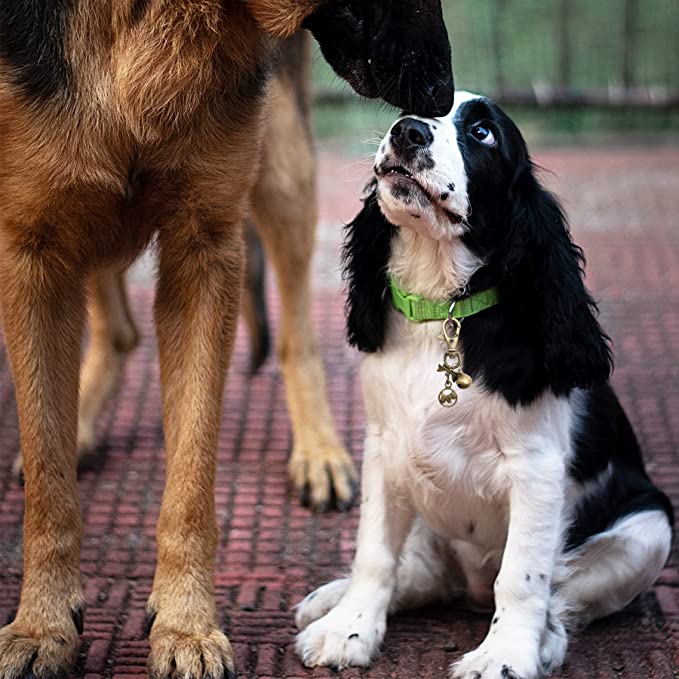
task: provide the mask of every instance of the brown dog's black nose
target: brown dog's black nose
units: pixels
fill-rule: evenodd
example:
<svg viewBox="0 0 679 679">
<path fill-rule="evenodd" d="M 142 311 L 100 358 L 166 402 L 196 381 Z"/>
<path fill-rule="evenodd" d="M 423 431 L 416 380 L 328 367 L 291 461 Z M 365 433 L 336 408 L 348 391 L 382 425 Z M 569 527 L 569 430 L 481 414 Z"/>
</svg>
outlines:
<svg viewBox="0 0 679 679">
<path fill-rule="evenodd" d="M 391 141 L 394 148 L 397 153 L 404 155 L 412 154 L 419 150 L 427 148 L 433 141 L 433 135 L 429 125 L 427 123 L 411 118 L 404 118 L 396 123 L 391 131 Z"/>
</svg>

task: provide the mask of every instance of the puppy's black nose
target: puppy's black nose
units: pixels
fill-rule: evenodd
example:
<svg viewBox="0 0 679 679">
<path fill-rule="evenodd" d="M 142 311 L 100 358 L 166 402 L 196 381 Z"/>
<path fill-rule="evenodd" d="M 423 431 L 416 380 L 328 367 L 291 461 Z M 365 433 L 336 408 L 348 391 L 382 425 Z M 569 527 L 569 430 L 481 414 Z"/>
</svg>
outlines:
<svg viewBox="0 0 679 679">
<path fill-rule="evenodd" d="M 419 150 L 424 149 L 431 145 L 434 138 L 430 127 L 427 123 L 411 118 L 404 118 L 396 123 L 391 131 L 391 141 L 393 146 L 397 153 L 404 154 L 413 153 Z"/>
</svg>

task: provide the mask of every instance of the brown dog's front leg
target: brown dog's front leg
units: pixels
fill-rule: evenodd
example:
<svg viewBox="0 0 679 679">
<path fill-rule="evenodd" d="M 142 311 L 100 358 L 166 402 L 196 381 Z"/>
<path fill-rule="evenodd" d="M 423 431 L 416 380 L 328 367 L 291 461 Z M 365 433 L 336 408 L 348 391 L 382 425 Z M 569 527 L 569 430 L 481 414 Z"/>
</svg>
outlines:
<svg viewBox="0 0 679 679">
<path fill-rule="evenodd" d="M 16 244 L 5 241 L 5 247 L 0 254 L 0 291 L 5 341 L 15 383 L 21 442 L 25 464 L 24 571 L 20 604 L 15 620 L 0 631 L 0 677 L 21 678 L 31 675 L 38 679 L 65 676 L 74 662 L 79 645 L 78 636 L 83 624 L 83 600 L 79 572 L 81 524 L 76 485 L 76 441 L 79 355 L 84 313 L 83 284 L 60 256 L 42 244 L 35 248 L 29 243 Z"/>
<path fill-rule="evenodd" d="M 158 560 L 153 590 L 149 603 L 149 612 L 153 620 L 150 633 L 151 651 L 149 667 L 151 677 L 209 677 L 216 679 L 234 676 L 230 643 L 218 627 L 214 587 L 214 565 L 218 533 L 215 517 L 214 493 L 217 437 L 225 376 L 233 344 L 242 284 L 243 249 L 241 225 L 206 223 L 192 214 L 185 225 L 175 225 L 160 234 L 159 284 L 156 303 L 156 316 L 160 356 L 167 458 L 167 475 L 157 532 Z"/>
</svg>

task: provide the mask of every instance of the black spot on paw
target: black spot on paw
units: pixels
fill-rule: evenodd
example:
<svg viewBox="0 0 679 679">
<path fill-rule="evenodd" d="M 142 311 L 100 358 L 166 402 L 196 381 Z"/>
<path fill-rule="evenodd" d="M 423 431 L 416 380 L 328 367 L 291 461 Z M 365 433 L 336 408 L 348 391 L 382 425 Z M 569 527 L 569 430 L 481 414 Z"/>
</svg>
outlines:
<svg viewBox="0 0 679 679">
<path fill-rule="evenodd" d="M 353 633 L 348 636 L 349 641 L 350 640 L 353 639 L 357 639 L 359 638 L 359 634 L 357 633 Z"/>
<path fill-rule="evenodd" d="M 446 201 L 449 197 L 449 193 L 445 192 L 440 195 L 441 202 L 442 201 Z"/>
<path fill-rule="evenodd" d="M 454 183 L 452 182 L 450 183 L 449 183 L 447 188 L 448 188 L 450 192 L 454 192 L 456 187 Z"/>
<path fill-rule="evenodd" d="M 531 578 L 530 574 L 526 574 L 525 577 L 526 582 L 530 582 L 531 580 Z"/>
<path fill-rule="evenodd" d="M 500 619 L 499 617 L 495 617 L 492 622 L 492 625 L 496 625 L 499 621 Z"/>
</svg>

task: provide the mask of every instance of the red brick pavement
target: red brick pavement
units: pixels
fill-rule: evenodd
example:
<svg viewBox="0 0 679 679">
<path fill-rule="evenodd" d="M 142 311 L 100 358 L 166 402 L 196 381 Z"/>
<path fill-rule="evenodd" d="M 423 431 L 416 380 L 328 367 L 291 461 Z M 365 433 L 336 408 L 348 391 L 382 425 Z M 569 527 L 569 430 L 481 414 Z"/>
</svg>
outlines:
<svg viewBox="0 0 679 679">
<path fill-rule="evenodd" d="M 617 366 L 614 382 L 640 436 L 652 475 L 679 504 L 679 218 L 679 151 L 561 151 L 539 153 L 540 162 L 557 170 L 559 178 L 550 180 L 566 197 L 577 238 L 587 249 L 589 282 L 601 302 L 603 319 L 615 342 Z M 241 331 L 228 384 L 219 442 L 217 508 L 222 533 L 217 562 L 217 595 L 221 621 L 234 645 L 241 677 L 332 677 L 330 670 L 306 671 L 294 656 L 291 607 L 312 588 L 345 571 L 352 557 L 358 514 L 315 516 L 289 496 L 285 467 L 291 439 L 276 361 L 271 360 L 253 380 L 246 377 L 247 345 Z M 144 331 L 144 342 L 131 358 L 123 390 L 100 423 L 100 461 L 82 475 L 79 486 L 85 526 L 82 561 L 88 607 L 81 653 L 74 676 L 91 679 L 142 674 L 148 647 L 142 633 L 145 600 L 149 594 L 154 564 L 154 529 L 164 476 L 158 374 L 150 311 L 152 294 L 146 285 L 134 287 L 134 309 Z M 676 550 L 657 587 L 623 613 L 595 625 L 574 641 L 561 678 L 679 677 L 679 579 Z M 343 671 L 342 677 L 387 678 L 444 677 L 447 664 L 482 640 L 489 618 L 457 609 L 430 608 L 397 617 L 391 622 L 382 656 L 370 671 Z M 363 425 L 356 369 L 360 358 L 343 343 L 342 298 L 333 275 L 319 274 L 314 313 L 320 331 L 334 413 L 345 442 L 359 460 Z M 18 444 L 15 406 L 6 358 L 0 353 L 0 623 L 8 618 L 18 602 L 21 568 L 22 489 L 10 479 L 10 464 Z M 338 156 L 322 156 L 323 223 L 320 259 L 336 269 L 337 221 L 354 213 L 356 191 L 366 174 Z"/>
</svg>

